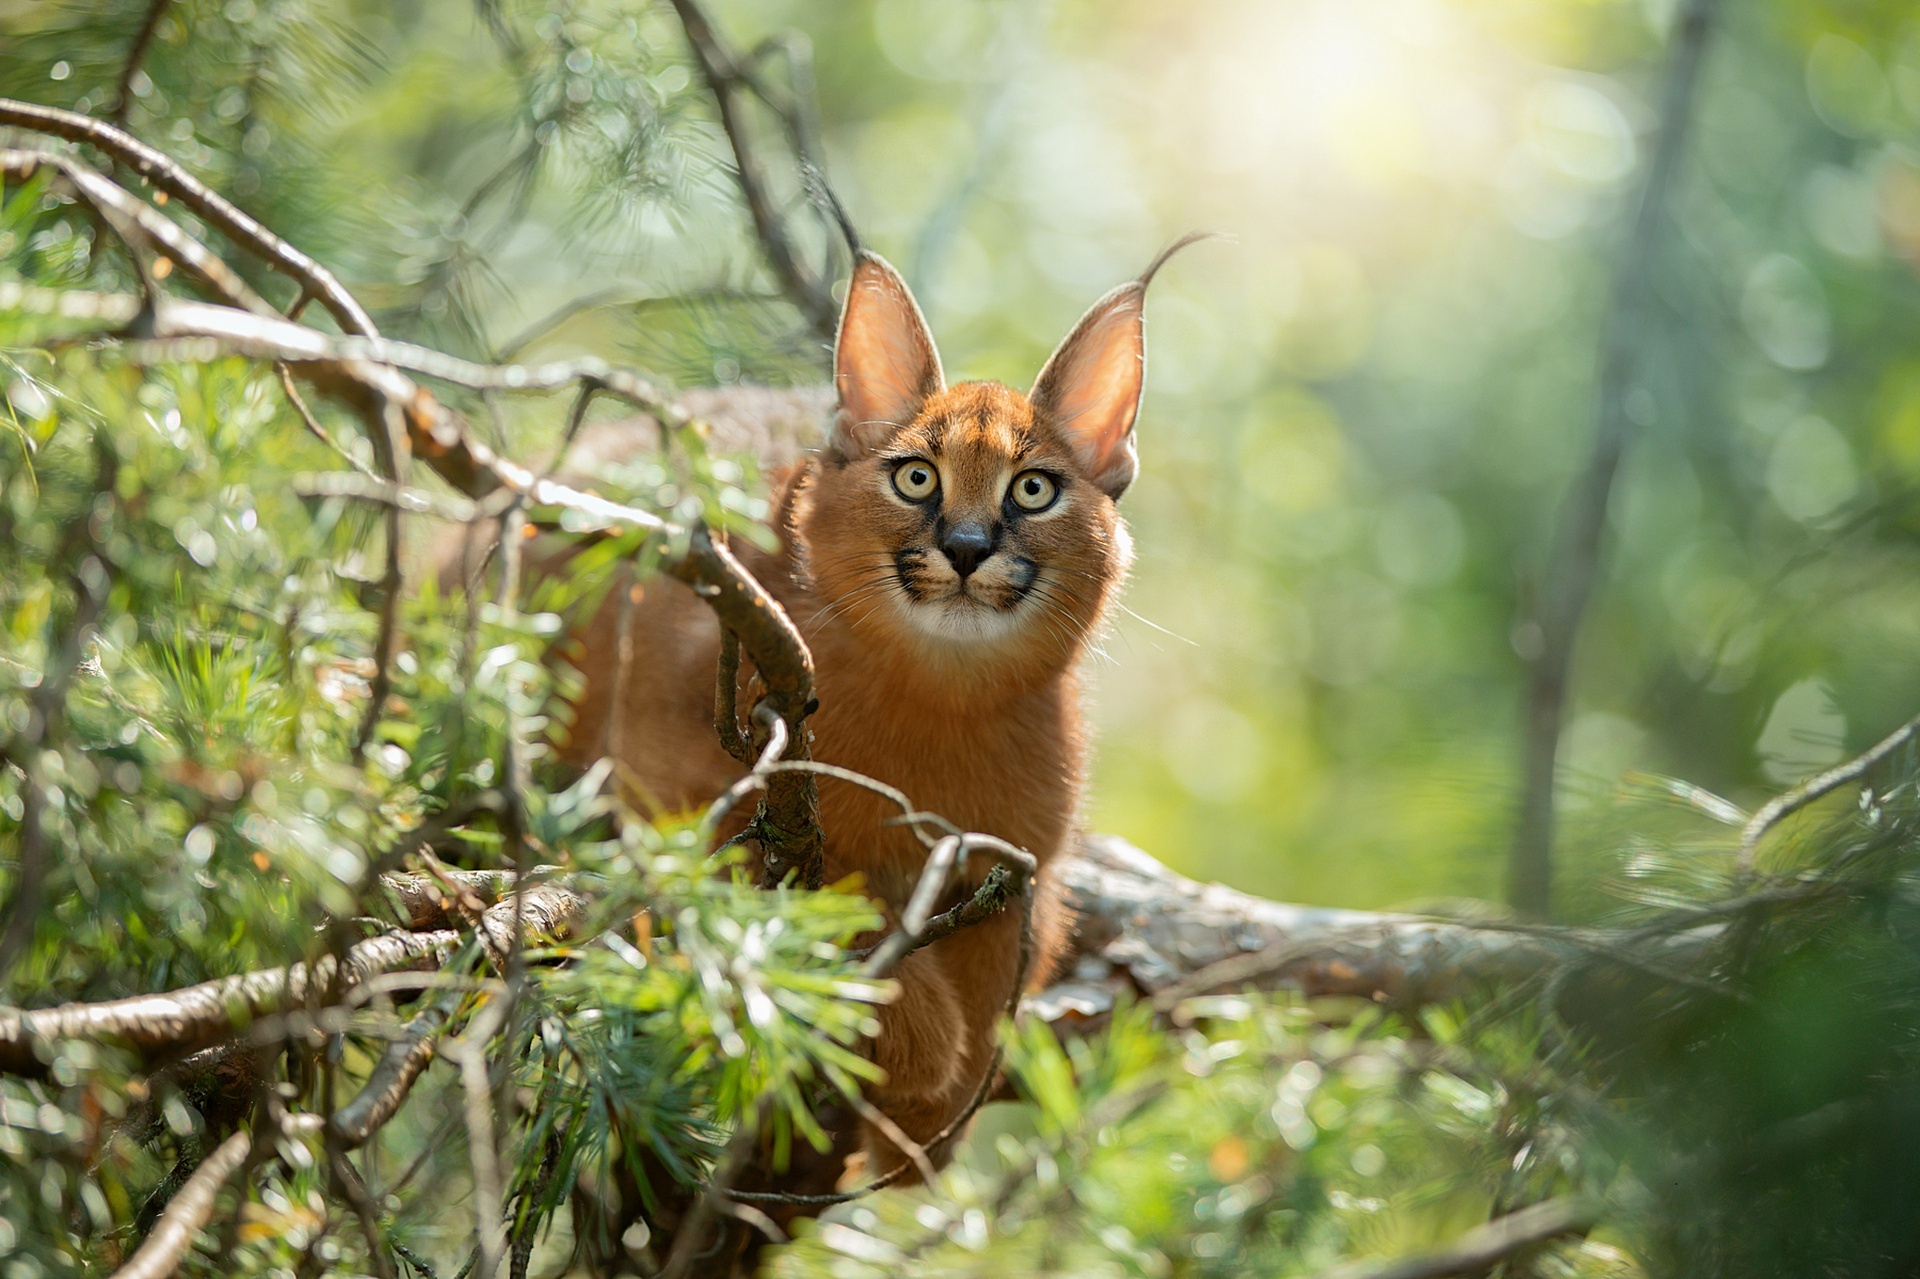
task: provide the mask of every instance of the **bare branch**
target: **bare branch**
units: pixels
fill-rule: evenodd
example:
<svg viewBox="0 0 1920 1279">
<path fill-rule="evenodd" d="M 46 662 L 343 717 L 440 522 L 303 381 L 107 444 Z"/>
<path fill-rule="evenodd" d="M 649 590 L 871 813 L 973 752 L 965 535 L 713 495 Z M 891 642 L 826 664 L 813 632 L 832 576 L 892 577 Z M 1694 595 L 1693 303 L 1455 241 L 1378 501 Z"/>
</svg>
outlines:
<svg viewBox="0 0 1920 1279">
<path fill-rule="evenodd" d="M 166 993 L 35 1010 L 0 1009 L 0 1071 L 39 1078 L 48 1068 L 38 1049 L 71 1038 L 121 1043 L 149 1061 L 178 1057 L 227 1039 L 249 1023 L 306 1004 L 310 992 L 324 992 L 338 983 L 338 995 L 351 1003 L 356 990 L 380 975 L 404 972 L 426 974 L 444 965 L 462 941 L 458 930 L 442 929 L 423 932 L 395 931 L 357 943 L 347 953 L 344 970 L 328 955 L 311 965 L 300 963 L 216 980 Z M 586 916 L 586 901 L 562 883 L 528 884 L 520 901 L 496 901 L 476 920 L 474 929 L 491 955 L 503 962 L 524 935 L 567 937 Z M 427 911 L 416 881 L 392 875 L 381 881 L 394 889 L 410 915 Z M 483 872 L 461 872 L 476 887 L 491 883 L 497 893 L 513 880 Z"/>
<path fill-rule="evenodd" d="M 149 0 L 147 11 L 131 45 L 119 78 L 116 98 L 106 117 L 115 125 L 124 125 L 134 97 L 133 83 L 141 68 L 162 18 L 173 0 Z"/>
<path fill-rule="evenodd" d="M 668 564 L 668 572 L 695 588 L 749 655 L 767 691 L 765 705 L 783 722 L 788 740 L 786 763 L 808 762 L 810 754 L 804 721 L 814 708 L 812 655 L 784 609 L 703 526 L 693 529 L 686 552 Z M 765 778 L 766 798 L 755 818 L 755 832 L 764 851 L 763 882 L 776 884 L 795 874 L 802 885 L 813 890 L 824 881 L 824 843 L 819 823 L 816 783 L 808 773 L 789 769 L 778 771 L 757 765 L 753 776 Z"/>
<path fill-rule="evenodd" d="M 378 881 L 400 909 L 406 928 L 417 930 L 448 927 L 451 904 L 444 881 L 451 880 L 460 889 L 476 895 L 482 909 L 492 906 L 511 894 L 517 876 L 511 871 L 483 869 L 479 870 L 447 870 L 431 875 L 409 872 L 385 874 Z M 552 875 L 560 873 L 559 867 L 539 866 L 529 872 L 535 875 Z"/>
<path fill-rule="evenodd" d="M 407 1024 L 399 1037 L 390 1042 L 359 1092 L 333 1115 L 330 1125 L 332 1139 L 344 1150 L 365 1144 L 402 1107 L 413 1085 L 435 1056 L 435 1041 L 458 1005 L 463 992 L 448 991 L 426 1005 Z"/>
<path fill-rule="evenodd" d="M 1060 967 L 1067 976 L 1025 1000 L 1025 1010 L 1061 1026 L 1101 1019 L 1124 993 L 1145 992 L 1169 1003 L 1220 989 L 1287 987 L 1315 995 L 1377 996 L 1404 1005 L 1456 998 L 1484 988 L 1512 988 L 1535 978 L 1567 953 L 1543 935 L 1492 932 L 1431 919 L 1274 902 L 1178 875 L 1134 846 L 1111 836 L 1089 835 L 1075 852 L 1050 864 L 1077 918 L 1074 953 Z"/>
<path fill-rule="evenodd" d="M 25 178 L 42 166 L 56 170 L 78 197 L 97 210 L 119 237 L 133 249 L 161 253 L 178 263 L 198 284 L 235 307 L 258 313 L 271 313 L 271 308 L 231 267 L 157 211 L 93 169 L 69 157 L 42 151 L 0 149 L 0 173 Z M 0 98 L 0 122 L 4 122 L 6 100 Z"/>
<path fill-rule="evenodd" d="M 185 1258 L 212 1213 L 220 1190 L 245 1161 L 252 1144 L 249 1132 L 240 1131 L 227 1138 L 200 1165 L 172 1199 L 139 1249 L 114 1275 L 114 1279 L 168 1279 Z"/>
<path fill-rule="evenodd" d="M 505 1022 L 507 1001 L 496 997 L 474 1019 L 466 1034 L 445 1048 L 446 1055 L 459 1065 L 465 1096 L 464 1118 L 467 1127 L 474 1182 L 474 1206 L 477 1252 L 477 1274 L 490 1279 L 497 1275 L 507 1247 L 504 1217 L 504 1186 L 500 1167 L 486 1047 Z"/>
<path fill-rule="evenodd" d="M 338 1144 L 330 1141 L 328 1151 L 330 1179 L 333 1189 L 348 1202 L 360 1224 L 370 1263 L 374 1269 L 376 1279 L 395 1279 L 391 1260 L 382 1244 L 378 1227 L 378 1210 L 364 1181 L 346 1153 Z"/>
<path fill-rule="evenodd" d="M 136 996 L 97 1003 L 64 1005 L 29 1011 L 0 1008 L 0 1071 L 36 1077 L 45 1075 L 48 1065 L 36 1050 L 71 1038 L 121 1043 L 149 1061 L 182 1055 L 223 1040 L 251 1021 L 304 1004 L 309 989 L 326 989 L 336 972 L 330 956 L 311 967 L 302 963 L 214 980 L 167 993 Z M 451 930 L 423 933 L 393 932 L 358 943 L 349 951 L 342 983 L 347 990 L 374 974 L 436 969 L 453 953 L 461 937 Z"/>
<path fill-rule="evenodd" d="M 359 459 L 339 444 L 319 421 L 295 385 L 289 368 L 282 362 L 274 365 L 284 395 L 311 434 L 364 476 L 373 477 L 373 472 Z"/>
<path fill-rule="evenodd" d="M 1530 661 L 1523 742 L 1524 772 L 1516 830 L 1509 863 L 1508 901 L 1522 914 L 1544 919 L 1549 912 L 1558 754 L 1575 644 L 1598 575 L 1612 485 L 1634 426 L 1628 407 L 1647 327 L 1655 269 L 1654 261 L 1692 121 L 1693 98 L 1719 0 L 1686 0 L 1678 21 L 1662 95 L 1661 132 L 1651 159 L 1630 239 L 1621 258 L 1606 323 L 1596 397 L 1596 427 L 1589 463 L 1572 491 L 1549 566 L 1542 576 L 1542 598 L 1535 616 L 1537 655 Z"/>
<path fill-rule="evenodd" d="M 1907 722 L 1862 754 L 1815 776 L 1773 799 L 1759 809 L 1743 828 L 1737 855 L 1737 870 L 1743 876 L 1750 872 L 1761 840 L 1769 829 L 1787 816 L 1839 788 L 1862 777 L 1888 756 L 1911 740 L 1920 729 L 1920 716 Z"/>
<path fill-rule="evenodd" d="M 930 1185 L 937 1179 L 937 1174 L 925 1147 L 911 1138 L 903 1129 L 882 1111 L 864 1098 L 856 1095 L 848 1099 L 864 1120 L 876 1128 L 905 1155 L 924 1183 Z"/>
<path fill-rule="evenodd" d="M 1561 1237 L 1589 1231 L 1600 1218 L 1600 1204 L 1584 1197 L 1570 1197 L 1533 1204 L 1469 1230 L 1440 1252 L 1381 1264 L 1352 1263 L 1322 1273 L 1321 1279 L 1446 1279 L 1482 1275 L 1524 1251 Z"/>
<path fill-rule="evenodd" d="M 908 954 L 999 912 L 1010 894 L 1026 894 L 1038 864 L 1030 854 L 994 837 L 970 833 L 942 838 L 931 851 L 896 931 L 878 948 L 868 964 L 868 977 L 887 977 Z M 946 888 L 955 865 L 974 851 L 992 852 L 1001 862 L 966 902 L 939 917 L 939 926 L 936 932 L 929 917 L 932 905 Z"/>
<path fill-rule="evenodd" d="M 373 655 L 374 671 L 369 683 L 367 704 L 349 756 L 356 765 L 363 762 L 384 714 L 392 686 L 392 665 L 399 643 L 398 625 L 400 605 L 404 587 L 403 553 L 404 549 L 403 506 L 397 502 L 385 505 L 384 538 L 385 566 L 380 586 L 381 596 L 376 637 Z M 382 430 L 376 433 L 376 454 L 386 479 L 396 487 L 402 487 L 407 477 L 406 441 L 398 407 L 388 401 L 380 415 Z"/>
<path fill-rule="evenodd" d="M 188 173 L 178 162 L 112 125 L 75 112 L 0 98 L 0 122 L 96 147 L 180 201 L 239 246 L 261 258 L 270 267 L 293 280 L 325 306 L 346 333 L 376 337 L 378 330 L 366 312 L 325 267 L 277 236 Z"/>
<path fill-rule="evenodd" d="M 395 485 L 368 471 L 351 473 L 331 471 L 296 475 L 292 482 L 292 489 L 302 497 L 323 498 L 338 497 L 382 505 L 398 506 L 410 512 L 429 515 L 454 523 L 466 524 L 489 518 L 484 505 L 458 497 L 446 497 L 417 488 Z"/>
<path fill-rule="evenodd" d="M 805 265 L 785 220 L 776 206 L 766 176 L 757 157 L 742 108 L 741 94 L 754 88 L 751 75 L 723 45 L 698 0 L 672 0 L 689 43 L 716 104 L 720 120 L 734 154 L 740 187 L 764 254 L 784 292 L 821 336 L 830 340 L 837 329 L 838 309 L 827 282 Z"/>
</svg>

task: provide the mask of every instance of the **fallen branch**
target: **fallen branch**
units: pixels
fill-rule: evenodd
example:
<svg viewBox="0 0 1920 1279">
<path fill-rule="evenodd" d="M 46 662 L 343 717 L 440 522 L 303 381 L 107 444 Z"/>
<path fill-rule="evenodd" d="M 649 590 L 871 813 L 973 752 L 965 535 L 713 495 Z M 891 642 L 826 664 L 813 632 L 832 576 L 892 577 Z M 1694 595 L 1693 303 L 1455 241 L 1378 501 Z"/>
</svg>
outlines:
<svg viewBox="0 0 1920 1279">
<path fill-rule="evenodd" d="M 1310 996 L 1345 995 L 1413 1004 L 1456 998 L 1478 989 L 1507 987 L 1531 980 L 1564 952 L 1542 935 L 1495 932 L 1424 918 L 1274 902 L 1180 876 L 1140 850 L 1113 836 L 1092 835 L 1054 867 L 1078 922 L 1073 955 L 1060 966 L 1066 977 L 1027 999 L 1025 1008 L 1053 1023 L 1103 1017 L 1123 994 L 1144 993 L 1171 1005 L 1192 995 L 1244 987 L 1297 989 Z"/>
</svg>

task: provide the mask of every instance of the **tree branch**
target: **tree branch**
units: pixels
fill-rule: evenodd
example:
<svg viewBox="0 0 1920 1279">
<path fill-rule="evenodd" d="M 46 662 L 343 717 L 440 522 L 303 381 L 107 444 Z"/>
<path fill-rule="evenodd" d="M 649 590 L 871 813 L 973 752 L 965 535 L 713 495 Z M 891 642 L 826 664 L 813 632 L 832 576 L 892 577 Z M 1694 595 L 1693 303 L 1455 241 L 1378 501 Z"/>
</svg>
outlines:
<svg viewBox="0 0 1920 1279">
<path fill-rule="evenodd" d="M 131 45 L 120 73 L 116 98 L 108 113 L 108 119 L 115 125 L 124 125 L 134 97 L 133 83 L 141 68 L 162 18 L 173 0 L 149 0 L 147 11 Z"/>
<path fill-rule="evenodd" d="M 34 1010 L 0 1009 L 0 1072 L 42 1077 L 49 1066 L 36 1049 L 70 1038 L 122 1043 L 148 1062 L 180 1056 L 226 1039 L 254 1020 L 304 1005 L 310 991 L 323 992 L 333 985 L 337 969 L 330 955 L 311 965 L 300 963 L 227 977 L 166 993 Z M 342 998 L 380 974 L 436 971 L 455 953 L 463 937 L 457 930 L 443 929 L 425 932 L 394 931 L 358 943 L 348 951 L 338 990 Z M 511 897 L 488 908 L 474 927 L 491 953 L 503 957 L 514 947 L 516 917 L 524 932 L 566 937 L 585 917 L 586 901 L 561 884 L 529 885 L 517 916 Z"/>
<path fill-rule="evenodd" d="M 1508 879 L 1509 903 L 1523 915 L 1546 919 L 1550 907 L 1555 788 L 1559 748 L 1575 644 L 1600 568 L 1603 536 L 1613 483 L 1633 428 L 1628 402 L 1645 334 L 1657 250 L 1692 120 L 1693 98 L 1719 0 L 1687 0 L 1680 15 L 1662 94 L 1662 130 L 1653 154 L 1631 234 L 1619 266 L 1606 323 L 1598 380 L 1595 435 L 1587 468 L 1572 490 L 1550 564 L 1541 579 L 1541 602 L 1536 614 L 1538 653 L 1529 663 L 1523 745 L 1523 780 Z"/>
<path fill-rule="evenodd" d="M 355 408 L 367 425 L 390 482 L 400 483 L 400 443 L 389 438 L 396 410 L 414 452 L 463 495 L 478 500 L 503 492 L 509 504 L 524 501 L 560 507 L 601 525 L 632 526 L 672 535 L 680 531 L 655 515 L 568 487 L 501 457 L 477 440 L 468 424 L 400 370 L 406 368 L 475 389 L 545 390 L 573 384 L 621 395 L 673 428 L 688 421 L 648 381 L 594 359 L 535 367 L 479 365 L 422 348 L 371 337 L 332 338 L 274 314 L 228 267 L 155 211 L 85 166 L 58 156 L 15 152 L 0 154 L 19 168 L 51 163 L 120 225 L 131 224 L 181 262 L 228 307 L 153 298 L 151 328 L 162 349 L 134 355 L 186 358 L 235 353 L 280 364 Z M 688 531 L 686 549 L 667 555 L 664 568 L 693 586 L 747 650 L 768 689 L 767 702 L 787 725 L 795 760 L 807 758 L 804 720 L 813 708 L 811 658 L 797 629 L 776 600 L 703 527 Z M 771 781 L 758 828 L 770 883 L 797 869 L 808 887 L 819 886 L 822 844 L 813 780 L 787 775 Z M 0 99 L 0 123 L 43 120 L 71 130 L 98 123 Z M 381 652 L 391 649 L 393 629 L 383 609 Z M 306 282 L 315 297 L 332 277 Z M 377 707 L 357 740 L 364 748 Z M 108 129 L 108 142 L 138 144 Z M 179 168 L 154 151 L 152 163 Z M 199 351 L 181 338 L 208 343 Z"/>
<path fill-rule="evenodd" d="M 1518 1210 L 1467 1231 L 1442 1251 L 1379 1265 L 1348 1264 L 1323 1273 L 1320 1279 L 1453 1279 L 1457 1277 L 1482 1275 L 1522 1252 L 1561 1237 L 1588 1231 L 1600 1220 L 1600 1205 L 1589 1198 L 1572 1197 L 1545 1201 Z"/>
<path fill-rule="evenodd" d="M 327 309 L 345 333 L 376 337 L 378 330 L 366 312 L 326 268 L 276 235 L 195 178 L 173 159 L 112 125 L 78 113 L 0 97 L 0 123 L 92 145 L 175 198 L 240 247 L 262 259 L 270 267 L 296 282 Z"/>
<path fill-rule="evenodd" d="M 1743 828 L 1737 854 L 1737 872 L 1744 877 L 1750 873 L 1760 842 L 1769 829 L 1787 816 L 1848 783 L 1857 780 L 1920 732 L 1920 716 L 1903 725 L 1862 754 L 1815 776 L 1771 800 L 1756 812 Z"/>
<path fill-rule="evenodd" d="M 114 1279 L 168 1279 L 183 1261 L 211 1215 L 220 1190 L 245 1161 L 252 1144 L 250 1134 L 244 1130 L 231 1135 L 204 1160 L 168 1204 L 153 1229 L 132 1257 L 114 1275 Z"/>
<path fill-rule="evenodd" d="M 335 973 L 330 959 L 323 959 L 311 971 L 302 963 L 214 980 L 163 994 L 141 995 L 99 1003 L 66 1005 L 29 1011 L 0 1009 L 0 1071 L 36 1077 L 44 1075 L 48 1066 L 35 1049 L 71 1038 L 121 1043 L 149 1061 L 188 1053 L 221 1041 L 252 1020 L 304 1004 L 311 980 L 323 990 Z M 346 990 L 377 973 L 429 970 L 440 966 L 459 944 L 459 934 L 450 930 L 425 933 L 393 932 L 357 944 L 349 951 L 344 983 Z"/>
<path fill-rule="evenodd" d="M 25 178 L 42 166 L 56 170 L 77 196 L 96 210 L 125 244 L 132 248 L 161 253 L 178 263 L 200 286 L 244 311 L 272 314 L 272 309 L 230 266 L 157 211 L 93 169 L 69 157 L 43 151 L 11 149 L 0 151 L 0 173 Z M 0 99 L 0 122 L 4 122 L 4 99 Z M 145 270 L 136 253 L 136 264 Z"/>
<path fill-rule="evenodd" d="M 724 47 L 698 0 L 671 0 L 716 105 L 720 121 L 734 153 L 739 184 L 761 247 L 784 292 L 822 337 L 831 340 L 837 328 L 839 310 L 828 284 L 804 264 L 787 223 L 778 209 L 754 148 L 740 100 L 742 91 L 755 91 L 751 75 L 739 60 Z M 790 121 L 790 129 L 803 127 Z"/>
<path fill-rule="evenodd" d="M 401 1109 L 413 1085 L 435 1057 L 435 1039 L 448 1023 L 464 992 L 448 991 L 426 1005 L 406 1025 L 399 1037 L 390 1042 L 359 1092 L 333 1115 L 330 1125 L 332 1137 L 343 1150 L 362 1146 Z"/>
<path fill-rule="evenodd" d="M 668 571 L 695 589 L 719 617 L 724 628 L 746 650 L 767 690 L 763 705 L 785 724 L 787 739 L 784 762 L 805 762 L 811 757 L 804 721 L 814 708 L 812 657 L 801 635 L 783 608 L 705 527 L 695 527 L 685 553 L 667 565 Z M 816 890 L 824 881 L 824 841 L 819 823 L 817 789 L 812 776 L 800 770 L 771 771 L 765 782 L 766 794 L 753 826 L 764 853 L 763 881 L 775 885 L 792 873 L 804 887 Z"/>
</svg>

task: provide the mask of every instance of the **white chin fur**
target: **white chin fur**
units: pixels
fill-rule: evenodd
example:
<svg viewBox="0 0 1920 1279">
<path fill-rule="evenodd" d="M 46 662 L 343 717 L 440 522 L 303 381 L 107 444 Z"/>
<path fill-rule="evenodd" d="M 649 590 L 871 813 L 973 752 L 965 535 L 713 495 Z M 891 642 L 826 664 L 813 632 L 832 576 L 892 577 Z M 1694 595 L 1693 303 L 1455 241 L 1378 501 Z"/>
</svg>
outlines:
<svg viewBox="0 0 1920 1279">
<path fill-rule="evenodd" d="M 959 596 L 949 596 L 940 600 L 923 603 L 900 600 L 909 624 L 918 632 L 930 638 L 953 644 L 981 644 L 1002 641 L 1012 637 L 1024 627 L 1020 609 L 1002 610 Z"/>
</svg>

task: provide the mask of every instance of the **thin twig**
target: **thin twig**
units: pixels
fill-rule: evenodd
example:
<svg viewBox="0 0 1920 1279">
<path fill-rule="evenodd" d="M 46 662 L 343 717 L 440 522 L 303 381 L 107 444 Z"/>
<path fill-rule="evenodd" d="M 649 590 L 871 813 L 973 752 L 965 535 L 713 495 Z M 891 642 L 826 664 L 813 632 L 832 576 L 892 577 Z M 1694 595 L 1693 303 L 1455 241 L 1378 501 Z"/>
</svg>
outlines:
<svg viewBox="0 0 1920 1279">
<path fill-rule="evenodd" d="M 398 506 L 410 512 L 432 516 L 452 523 L 467 524 L 494 518 L 486 506 L 458 496 L 447 497 L 418 488 L 394 485 L 367 469 L 353 473 L 333 471 L 295 475 L 291 483 L 292 490 L 302 497 L 319 498 L 339 497 L 380 505 Z"/>
<path fill-rule="evenodd" d="M 369 1260 L 378 1279 L 394 1279 L 394 1270 L 386 1249 L 382 1245 L 378 1217 L 378 1210 L 364 1181 L 344 1150 L 330 1142 L 328 1151 L 330 1178 L 336 1193 L 347 1200 L 361 1227 Z"/>
<path fill-rule="evenodd" d="M 1004 1012 L 1010 1019 L 1017 1015 L 1031 960 L 1033 884 L 1037 863 L 1031 855 L 996 837 L 975 833 L 948 836 L 937 843 L 922 871 L 900 929 L 870 958 L 864 974 L 870 978 L 886 977 L 904 956 L 923 943 L 908 922 L 915 916 L 914 903 L 934 899 L 952 871 L 957 855 L 974 850 L 993 852 L 1002 859 L 1001 867 L 1017 878 L 1021 907 L 1018 961 Z M 920 1166 L 914 1152 L 923 1160 L 958 1136 L 988 1099 L 1000 1074 L 1001 1052 L 997 1044 L 969 1102 L 933 1138 L 908 1146 L 894 1139 L 908 1159 L 852 1191 L 826 1195 L 801 1195 L 778 1191 L 752 1192 L 732 1189 L 732 1177 L 714 1179 L 709 1188 L 736 1200 L 814 1207 L 824 1207 L 853 1201 L 895 1184 Z M 926 906 L 922 903 L 919 918 L 923 920 Z"/>
<path fill-rule="evenodd" d="M 43 166 L 56 171 L 80 199 L 98 211 L 111 229 L 131 249 L 160 253 L 176 262 L 197 283 L 236 308 L 257 314 L 276 314 L 234 270 L 169 219 L 92 168 L 68 156 L 45 151 L 10 149 L 0 151 L 0 171 L 10 176 L 27 177 Z M 5 122 L 5 100 L 0 98 L 0 122 Z M 136 262 L 144 273 L 145 265 L 136 251 Z"/>
<path fill-rule="evenodd" d="M 362 764 L 385 712 L 392 685 L 392 668 L 398 646 L 399 611 L 404 588 L 404 508 L 397 502 L 384 506 L 385 567 L 380 587 L 382 592 L 367 705 L 350 754 L 355 766 Z M 404 488 L 407 476 L 406 437 L 398 407 L 389 402 L 380 416 L 384 427 L 385 448 L 376 445 L 375 452 L 385 479 L 397 488 Z"/>
<path fill-rule="evenodd" d="M 134 97 L 133 87 L 162 18 L 173 0 L 150 0 L 144 19 L 131 45 L 120 74 L 115 102 L 106 115 L 114 125 L 124 125 Z"/>
<path fill-rule="evenodd" d="M 1596 395 L 1596 425 L 1589 463 L 1571 493 L 1551 561 L 1541 580 L 1541 602 L 1534 619 L 1540 648 L 1529 664 L 1523 744 L 1524 775 L 1508 879 L 1509 902 L 1524 915 L 1544 919 L 1550 910 L 1555 788 L 1559 750 L 1575 644 L 1597 579 L 1612 487 L 1634 426 L 1628 405 L 1646 336 L 1655 275 L 1654 255 L 1661 237 L 1693 117 L 1693 100 L 1719 0 L 1684 0 L 1662 94 L 1661 133 L 1652 156 L 1631 235 L 1622 256 L 1606 322 Z"/>
<path fill-rule="evenodd" d="M 330 1124 L 332 1138 L 343 1150 L 363 1146 L 402 1107 L 414 1084 L 435 1056 L 435 1040 L 463 998 L 463 992 L 452 989 L 426 1005 L 408 1023 L 400 1036 L 390 1042 L 359 1092 L 333 1115 Z"/>
<path fill-rule="evenodd" d="M 755 151 L 740 99 L 741 90 L 750 88 L 750 77 L 737 58 L 724 47 L 698 0 L 673 0 L 674 7 L 716 106 L 722 127 L 734 153 L 739 184 L 764 255 L 784 292 L 821 336 L 830 340 L 836 330 L 839 309 L 826 282 L 804 264 L 786 221 L 779 210 Z"/>
<path fill-rule="evenodd" d="M 1862 754 L 1815 776 L 1769 801 L 1756 812 L 1742 830 L 1736 862 L 1738 872 L 1744 876 L 1751 871 L 1761 841 L 1769 829 L 1787 816 L 1839 788 L 1863 776 L 1920 732 L 1920 716 L 1907 722 Z"/>
<path fill-rule="evenodd" d="M 274 366 L 284 394 L 309 432 L 361 474 L 370 478 L 378 478 L 369 466 L 337 442 L 319 421 L 295 384 L 289 367 L 282 361 Z"/>
<path fill-rule="evenodd" d="M 477 1273 L 490 1279 L 496 1276 L 507 1249 L 504 1216 L 504 1192 L 496 1135 L 486 1045 L 501 1028 L 507 1013 L 507 1000 L 497 999 L 488 1002 L 462 1037 L 446 1046 L 445 1054 L 459 1066 L 465 1097 L 464 1120 L 468 1131 L 469 1153 L 473 1172 Z"/>
</svg>

